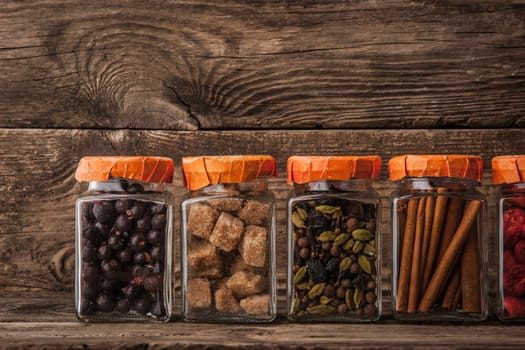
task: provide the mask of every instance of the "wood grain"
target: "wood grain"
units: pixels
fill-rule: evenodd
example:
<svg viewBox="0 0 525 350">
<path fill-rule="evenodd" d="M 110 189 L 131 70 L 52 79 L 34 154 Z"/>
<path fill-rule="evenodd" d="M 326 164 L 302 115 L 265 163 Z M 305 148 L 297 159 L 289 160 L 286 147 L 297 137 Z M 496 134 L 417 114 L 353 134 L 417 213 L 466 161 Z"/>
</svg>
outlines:
<svg viewBox="0 0 525 350">
<path fill-rule="evenodd" d="M 525 126 L 525 1 L 393 1 L 240 1 L 230 0 L 215 2 L 196 0 L 171 1 L 43 0 L 27 1 L 7 0 L 0 3 L 0 127 L 169 129 L 174 130 L 219 129 L 344 128 L 422 128 L 461 127 L 489 128 Z"/>
<path fill-rule="evenodd" d="M 490 348 L 522 350 L 525 345 L 525 337 L 518 327 L 500 327 L 492 325 L 474 326 L 448 325 L 375 324 L 365 325 L 323 324 L 292 324 L 281 321 L 276 324 L 266 325 L 183 324 L 160 324 L 148 325 L 126 324 L 107 325 L 101 324 L 84 325 L 77 323 L 61 323 L 59 328 L 56 323 L 0 323 L 0 349 L 40 348 L 67 349 L 246 349 L 451 349 L 486 349 Z"/>
<path fill-rule="evenodd" d="M 285 202 L 289 188 L 286 183 L 285 164 L 287 157 L 297 154 L 380 154 L 383 158 L 382 179 L 373 185 L 383 199 L 382 219 L 385 302 L 385 313 L 389 315 L 390 279 L 391 266 L 389 262 L 391 241 L 389 194 L 396 187 L 387 180 L 386 163 L 391 156 L 403 153 L 446 152 L 478 154 L 485 158 L 484 182 L 490 183 L 490 158 L 498 154 L 522 152 L 525 147 L 525 129 L 487 130 L 403 130 L 275 131 L 210 131 L 200 132 L 73 130 L 0 129 L 0 144 L 10 146 L 0 148 L 0 280 L 0 321 L 73 321 L 73 283 L 74 201 L 84 189 L 74 178 L 74 170 L 79 159 L 84 155 L 133 154 L 152 154 L 171 157 L 179 164 L 182 156 L 218 153 L 231 154 L 268 153 L 276 157 L 281 176 L 270 181 L 269 186 L 276 196 L 278 229 L 278 289 L 279 311 L 283 313 L 285 292 Z M 489 199 L 489 223 L 488 232 L 492 248 L 495 243 L 495 186 L 485 185 L 480 189 Z M 182 186 L 180 172 L 176 171 L 175 183 L 169 189 L 175 194 L 177 211 L 174 217 L 178 218 L 178 205 L 185 190 Z M 493 303 L 496 277 L 494 267 L 490 276 Z M 175 237 L 179 236 L 177 219 L 175 221 Z M 178 263 L 175 289 L 179 288 Z M 178 238 L 175 244 L 175 253 L 178 258 Z M 177 313 L 179 300 L 175 301 Z"/>
</svg>

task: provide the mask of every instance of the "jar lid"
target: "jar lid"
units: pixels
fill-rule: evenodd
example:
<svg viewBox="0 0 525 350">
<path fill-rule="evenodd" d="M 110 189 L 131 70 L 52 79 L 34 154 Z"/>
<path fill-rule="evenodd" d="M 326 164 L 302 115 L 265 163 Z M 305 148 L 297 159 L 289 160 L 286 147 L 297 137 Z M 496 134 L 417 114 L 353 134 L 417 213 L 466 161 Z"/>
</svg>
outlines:
<svg viewBox="0 0 525 350">
<path fill-rule="evenodd" d="M 75 178 L 79 181 L 106 181 L 113 178 L 136 180 L 142 182 L 165 183 L 171 183 L 173 179 L 174 165 L 172 158 L 160 157 L 138 156 L 89 156 L 84 157 L 80 160 L 76 171 Z"/>
<path fill-rule="evenodd" d="M 525 155 L 511 155 L 509 156 L 497 156 L 492 159 L 492 182 L 495 184 L 507 184 L 514 183 L 525 182 Z"/>
<path fill-rule="evenodd" d="M 277 176 L 276 160 L 271 156 L 265 155 L 244 155 L 242 156 L 205 156 L 183 157 L 182 162 L 182 168 L 184 181 L 188 189 L 193 190 L 197 190 L 210 185 L 215 185 L 221 183 L 240 183 L 250 181 L 260 177 Z"/>
<path fill-rule="evenodd" d="M 376 155 L 370 156 L 293 156 L 288 159 L 287 163 L 288 183 L 291 184 L 295 183 L 302 184 L 313 181 L 328 180 L 370 179 L 374 179 L 379 176 L 381 168 L 381 157 Z"/>
<path fill-rule="evenodd" d="M 478 156 L 468 155 L 404 155 L 391 158 L 388 163 L 390 180 L 395 181 L 407 177 L 439 177 L 460 178 L 472 180 L 479 182 L 482 180 L 483 164 L 482 158 Z"/>
</svg>

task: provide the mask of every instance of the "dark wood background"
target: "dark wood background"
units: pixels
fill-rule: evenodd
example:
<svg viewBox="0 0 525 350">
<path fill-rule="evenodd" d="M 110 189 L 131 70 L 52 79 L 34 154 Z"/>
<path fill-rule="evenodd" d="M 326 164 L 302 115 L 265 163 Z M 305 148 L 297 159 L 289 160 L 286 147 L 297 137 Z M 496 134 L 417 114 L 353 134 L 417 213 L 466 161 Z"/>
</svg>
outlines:
<svg viewBox="0 0 525 350">
<path fill-rule="evenodd" d="M 485 348 L 496 345 L 519 349 L 525 346 L 521 327 L 504 327 L 494 320 L 495 294 L 495 187 L 490 185 L 490 158 L 499 154 L 525 154 L 525 1 L 393 1 L 316 1 L 164 1 L 160 0 L 28 1 L 5 0 L 0 3 L 0 339 L 0 348 L 35 347 L 144 348 L 253 347 L 282 348 L 335 346 L 357 348 Z M 74 200 L 84 189 L 73 177 L 77 162 L 84 155 L 158 155 L 172 157 L 178 164 L 185 155 L 246 154 L 255 153 L 275 155 L 281 175 L 269 183 L 278 200 L 278 261 L 279 311 L 284 314 L 285 268 L 285 238 L 286 158 L 297 154 L 381 154 L 384 167 L 381 178 L 374 186 L 383 199 L 384 312 L 387 318 L 378 325 L 293 325 L 281 318 L 270 326 L 168 324 L 148 326 L 86 326 L 76 323 L 73 307 L 74 231 Z M 485 166 L 483 192 L 489 200 L 487 233 L 491 241 L 490 283 L 491 321 L 471 327 L 423 326 L 399 323 L 389 320 L 390 228 L 388 195 L 395 187 L 387 180 L 386 163 L 391 156 L 406 153 L 466 153 L 484 156 Z M 178 169 L 172 189 L 179 203 L 184 191 Z M 179 310 L 180 297 L 176 292 L 175 313 Z"/>
</svg>

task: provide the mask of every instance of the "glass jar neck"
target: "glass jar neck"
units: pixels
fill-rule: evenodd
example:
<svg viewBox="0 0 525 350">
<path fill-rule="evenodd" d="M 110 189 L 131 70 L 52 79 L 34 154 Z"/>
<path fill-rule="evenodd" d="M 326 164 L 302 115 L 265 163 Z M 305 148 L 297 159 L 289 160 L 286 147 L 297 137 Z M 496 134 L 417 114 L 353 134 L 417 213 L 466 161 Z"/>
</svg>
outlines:
<svg viewBox="0 0 525 350">
<path fill-rule="evenodd" d="M 294 183 L 294 189 L 297 193 L 316 192 L 352 192 L 350 191 L 360 192 L 371 191 L 371 183 L 370 179 L 351 179 L 353 180 L 337 181 L 328 180 L 314 181 L 303 184 L 298 184 Z"/>
<path fill-rule="evenodd" d="M 457 178 L 433 177 L 414 177 L 410 178 L 405 178 L 397 182 L 399 189 L 404 190 L 436 190 L 439 188 L 444 188 L 451 192 L 455 192 L 474 191 L 479 184 L 477 181 L 467 179 Z"/>
<path fill-rule="evenodd" d="M 225 194 L 229 195 L 248 194 L 260 194 L 264 193 L 268 190 L 267 185 L 267 179 L 258 179 L 254 180 L 240 183 L 221 183 L 214 185 L 210 185 L 198 190 L 192 192 L 193 194 L 198 195 L 212 195 Z"/>
<path fill-rule="evenodd" d="M 88 191 L 120 193 L 138 193 L 135 190 L 131 191 L 130 188 L 140 185 L 144 191 L 151 192 L 161 192 L 165 190 L 166 184 L 162 183 L 148 183 L 130 180 L 116 179 L 112 179 L 105 181 L 90 181 L 89 184 Z"/>
<path fill-rule="evenodd" d="M 501 185 L 500 190 L 500 192 L 504 195 L 518 194 L 525 195 L 525 183 L 519 182 L 521 183 L 505 184 Z"/>
</svg>

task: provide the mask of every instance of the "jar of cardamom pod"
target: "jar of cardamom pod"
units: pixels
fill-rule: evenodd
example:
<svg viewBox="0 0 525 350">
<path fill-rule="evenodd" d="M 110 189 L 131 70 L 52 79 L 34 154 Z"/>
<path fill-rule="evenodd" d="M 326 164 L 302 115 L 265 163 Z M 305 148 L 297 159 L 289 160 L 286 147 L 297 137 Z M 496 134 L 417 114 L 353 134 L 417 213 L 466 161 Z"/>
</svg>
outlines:
<svg viewBox="0 0 525 350">
<path fill-rule="evenodd" d="M 486 209 L 486 199 L 476 188 L 482 183 L 483 162 L 480 157 L 468 155 L 404 155 L 389 159 L 389 178 L 397 183 L 397 189 L 392 195 L 392 231 L 393 235 L 392 254 L 392 283 L 393 317 L 400 320 L 441 321 L 483 321 L 487 316 L 488 311 L 487 292 L 487 238 L 484 234 L 484 220 Z"/>
<path fill-rule="evenodd" d="M 379 176 L 382 159 L 378 156 L 295 156 L 287 159 L 288 183 L 293 186 L 287 201 L 288 260 L 287 267 L 287 318 L 293 321 L 340 322 L 369 322 L 377 320 L 381 316 L 380 243 L 379 227 L 380 199 L 370 184 Z"/>
</svg>

